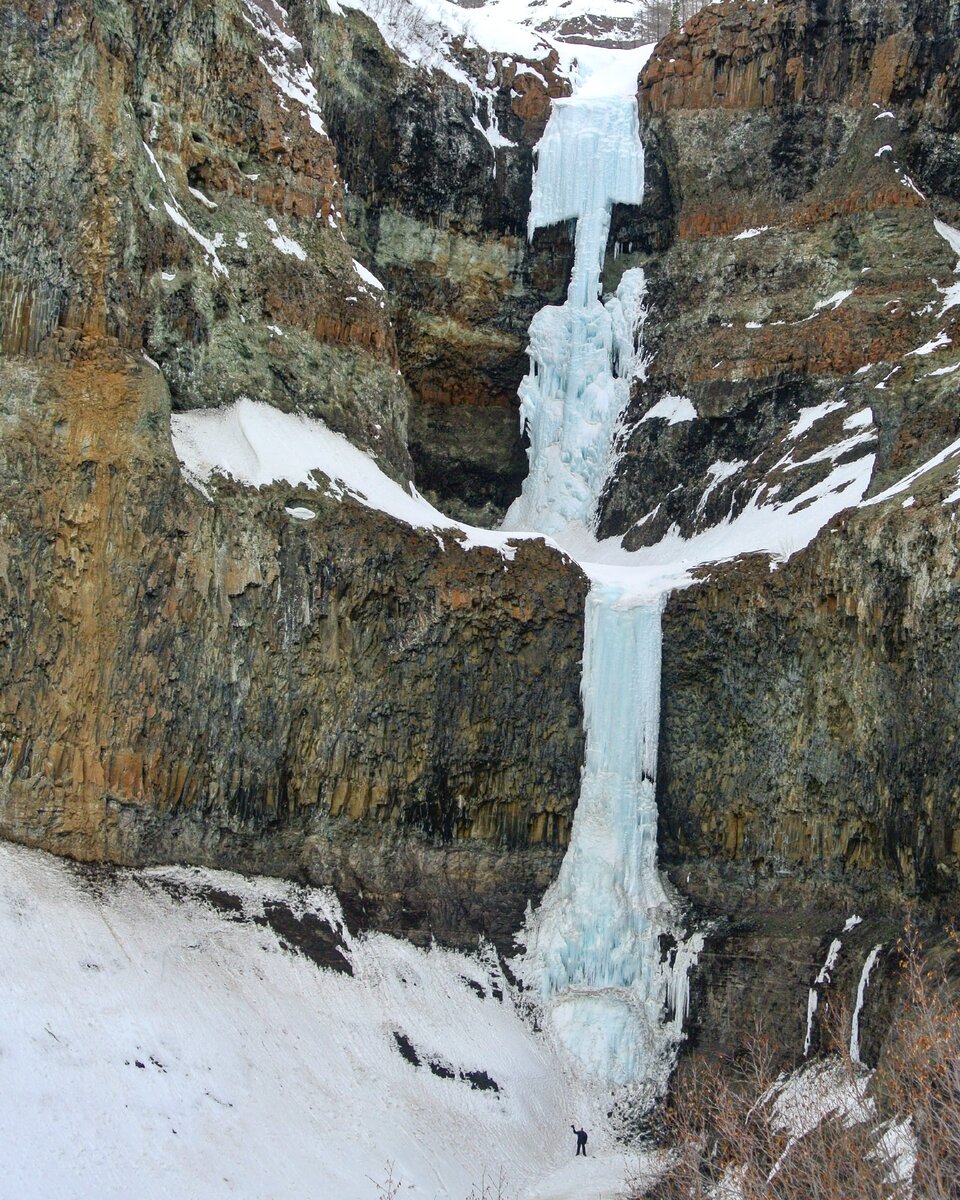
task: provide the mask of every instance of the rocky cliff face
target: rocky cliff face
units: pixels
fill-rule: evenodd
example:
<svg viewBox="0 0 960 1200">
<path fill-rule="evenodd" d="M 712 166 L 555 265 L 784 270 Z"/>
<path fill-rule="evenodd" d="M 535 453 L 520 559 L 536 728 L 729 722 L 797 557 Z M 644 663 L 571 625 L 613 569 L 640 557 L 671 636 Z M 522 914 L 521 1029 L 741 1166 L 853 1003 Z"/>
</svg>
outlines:
<svg viewBox="0 0 960 1200">
<path fill-rule="evenodd" d="M 420 488 L 448 512 L 480 524 L 495 524 L 518 493 L 527 468 L 518 417 L 517 388 L 526 370 L 526 339 L 530 320 L 539 307 L 564 293 L 573 254 L 565 231 L 526 242 L 534 147 L 546 126 L 551 98 L 568 93 L 570 83 L 558 74 L 558 55 L 545 44 L 538 60 L 485 52 L 455 39 L 448 49 L 458 81 L 443 71 L 409 63 L 385 43 L 372 20 L 352 9 L 340 17 L 315 19 L 311 4 L 294 4 L 290 8 L 316 61 L 335 64 L 320 84 L 321 100 L 347 190 L 345 209 L 364 253 L 395 298 L 397 348 L 404 377 L 411 389 L 410 444 Z M 428 41 L 441 35 L 432 29 L 422 35 Z"/>
<path fill-rule="evenodd" d="M 387 296 L 366 268 L 364 234 L 347 241 L 346 190 L 318 97 L 320 80 L 303 45 L 320 45 L 325 12 L 238 0 L 180 5 L 99 1 L 95 4 L 12 4 L 0 16 L 11 82 L 0 108 L 5 167 L 0 184 L 2 343 L 3 632 L 0 636 L 0 830 L 5 836 L 83 859 L 134 862 L 185 860 L 303 877 L 336 886 L 363 920 L 413 935 L 471 942 L 481 932 L 506 941 L 556 871 L 575 804 L 582 751 L 579 688 L 584 583 L 577 568 L 540 544 L 524 543 L 512 561 L 489 549 L 467 550 L 352 502 L 310 491 L 311 523 L 290 516 L 301 490 L 280 484 L 258 491 L 223 480 L 201 495 L 182 478 L 170 441 L 170 410 L 218 405 L 244 394 L 321 418 L 371 452 L 396 479 L 409 479 L 406 391 Z M 409 103 L 442 104 L 441 94 L 415 95 L 407 78 Z"/>
<path fill-rule="evenodd" d="M 3 233 L 0 305 L 4 353 L 33 353 L 61 329 L 66 354 L 78 333 L 109 337 L 137 355 L 143 350 L 160 364 L 177 408 L 214 405 L 247 393 L 316 415 L 381 456 L 382 463 L 402 477 L 410 471 L 406 442 L 407 393 L 397 377 L 395 340 L 382 296 L 357 275 L 342 230 L 343 190 L 318 105 L 312 69 L 276 6 L 104 3 L 92 5 L 7 5 L 1 19 L 11 68 L 0 120 L 7 164 L 0 189 Z"/>
<path fill-rule="evenodd" d="M 957 225 L 957 11 L 949 5 L 810 2 L 712 5 L 661 43 L 641 77 L 639 96 L 650 170 L 647 200 L 630 233 L 646 256 L 651 300 L 648 377 L 634 389 L 618 470 L 603 499 L 602 530 L 635 545 L 655 544 L 669 529 L 688 537 L 775 495 L 779 502 L 801 497 L 833 468 L 869 451 L 876 455 L 871 496 L 920 467 L 960 435 L 955 378 L 958 309 L 951 293 L 958 254 L 934 221 Z M 802 1051 L 807 990 L 847 917 L 856 912 L 866 919 L 848 939 L 834 976 L 835 998 L 852 1008 L 860 966 L 872 944 L 893 945 L 910 904 L 936 929 L 957 901 L 959 776 L 951 744 L 960 716 L 954 683 L 957 655 L 956 458 L 885 501 L 838 519 L 809 549 L 772 573 L 766 559 L 711 568 L 703 584 L 672 596 L 665 614 L 660 790 L 662 857 L 678 889 L 714 927 L 696 987 L 694 1037 L 708 1054 L 730 1047 L 761 1017 L 786 1046 Z M 693 420 L 642 419 L 665 394 L 686 398 L 698 416 Z"/>
<path fill-rule="evenodd" d="M 896 972 L 896 946 L 910 912 L 936 937 L 953 920 L 957 903 L 960 806 L 956 764 L 957 528 L 953 510 L 943 506 L 944 485 L 956 478 L 955 462 L 932 477 L 906 511 L 899 496 L 883 515 L 875 508 L 843 518 L 808 551 L 772 573 L 764 560 L 716 570 L 704 586 L 673 596 L 666 613 L 661 764 L 663 860 L 679 890 L 716 924 L 701 976 L 697 1021 L 701 1045 L 711 1051 L 760 1020 L 796 1054 L 803 1048 L 806 993 L 826 957 L 826 947 L 854 913 L 865 920 L 845 942 L 830 994 L 834 1004 L 853 1011 L 860 967 L 874 944 L 886 946 L 865 1020 L 867 1061 L 874 1061 L 884 1024 L 884 966 Z"/>
</svg>

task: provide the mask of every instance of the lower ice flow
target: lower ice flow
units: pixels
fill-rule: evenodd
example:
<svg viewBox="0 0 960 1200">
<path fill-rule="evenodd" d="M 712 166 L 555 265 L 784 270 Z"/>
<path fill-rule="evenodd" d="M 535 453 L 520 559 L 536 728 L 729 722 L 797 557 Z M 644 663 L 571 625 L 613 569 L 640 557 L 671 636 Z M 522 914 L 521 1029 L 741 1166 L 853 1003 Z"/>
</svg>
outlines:
<svg viewBox="0 0 960 1200">
<path fill-rule="evenodd" d="M 638 600 L 628 585 L 594 581 L 587 601 L 582 689 L 587 746 L 580 796 L 569 847 L 557 879 L 527 926 L 522 975 L 539 990 L 548 1018 L 566 1047 L 590 1072 L 613 1083 L 658 1083 L 681 1029 L 687 1001 L 685 970 L 691 947 L 681 949 L 674 972 L 661 965 L 660 936 L 670 920 L 670 908 L 657 868 L 656 765 L 660 707 L 661 600 Z M 625 271 L 615 295 L 601 303 L 601 276 L 614 203 L 640 204 L 644 189 L 644 157 L 634 96 L 557 100 L 538 152 L 528 231 L 576 220 L 575 262 L 565 304 L 543 308 L 532 321 L 529 346 L 530 370 L 520 387 L 521 417 L 530 439 L 530 469 L 522 493 L 506 515 L 504 528 L 542 531 L 579 550 L 593 539 L 598 498 L 612 468 L 615 436 L 639 363 L 638 336 L 644 313 L 645 279 L 641 269 Z M 672 1022 L 664 1020 L 668 1003 L 676 1009 Z"/>
</svg>

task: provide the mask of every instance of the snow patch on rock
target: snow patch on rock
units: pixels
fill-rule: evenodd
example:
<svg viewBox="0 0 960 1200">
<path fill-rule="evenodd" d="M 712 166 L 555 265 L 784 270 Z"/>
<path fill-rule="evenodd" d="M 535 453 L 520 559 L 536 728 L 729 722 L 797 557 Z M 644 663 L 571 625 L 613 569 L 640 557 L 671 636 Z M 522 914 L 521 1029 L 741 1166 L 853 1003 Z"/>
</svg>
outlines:
<svg viewBox="0 0 960 1200">
<path fill-rule="evenodd" d="M 369 456 L 320 421 L 301 414 L 287 414 L 265 403 L 243 398 L 220 408 L 171 414 L 171 424 L 174 448 L 188 482 L 202 485 L 205 496 L 210 494 L 206 485 L 217 475 L 228 476 L 249 487 L 262 488 L 278 482 L 320 490 L 316 474 L 327 477 L 326 494 L 341 500 L 346 494 L 366 508 L 377 509 L 415 528 L 451 531 L 463 549 L 490 546 L 510 560 L 516 555 L 515 541 L 531 535 L 502 533 L 468 526 L 445 517 L 408 484 L 407 490 L 386 475 Z"/>
</svg>

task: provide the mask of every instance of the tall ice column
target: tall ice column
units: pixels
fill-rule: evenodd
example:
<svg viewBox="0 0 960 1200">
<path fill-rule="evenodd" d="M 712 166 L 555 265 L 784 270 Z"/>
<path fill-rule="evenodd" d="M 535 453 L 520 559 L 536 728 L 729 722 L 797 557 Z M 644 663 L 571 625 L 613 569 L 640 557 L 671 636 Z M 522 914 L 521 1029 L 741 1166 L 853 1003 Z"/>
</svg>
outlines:
<svg viewBox="0 0 960 1200">
<path fill-rule="evenodd" d="M 626 271 L 616 296 L 604 306 L 598 293 L 614 203 L 640 204 L 644 187 L 643 153 L 635 98 L 615 96 L 588 100 L 557 100 L 538 150 L 529 224 L 529 237 L 541 228 L 576 220 L 575 262 L 565 304 L 545 307 L 535 316 L 530 329 L 530 371 L 520 386 L 521 418 L 530 435 L 530 470 L 521 495 L 508 512 L 503 527 L 557 534 L 570 525 L 592 529 L 597 499 L 609 471 L 611 446 L 616 422 L 627 401 L 636 358 L 635 330 L 641 318 L 645 284 L 642 270 Z"/>
<path fill-rule="evenodd" d="M 601 276 L 614 203 L 640 204 L 644 186 L 643 154 L 635 96 L 558 100 L 539 148 L 528 230 L 576 219 L 575 263 L 565 304 L 542 308 L 530 326 L 530 370 L 520 387 L 521 415 L 530 436 L 530 470 L 521 495 L 508 512 L 504 527 L 549 533 L 574 554 L 594 580 L 586 608 L 582 691 L 587 741 L 586 759 L 570 845 L 558 877 L 528 924 L 522 974 L 540 993 L 548 1020 L 567 1047 L 593 1075 L 614 1083 L 658 1083 L 678 1032 L 664 1021 L 668 976 L 661 966 L 659 933 L 673 924 L 657 867 L 656 767 L 660 704 L 661 610 L 660 600 L 639 599 L 628 570 L 617 583 L 591 567 L 597 501 L 612 467 L 615 436 L 633 378 L 642 371 L 637 344 L 646 286 L 642 270 L 625 271 L 615 296 L 600 302 Z"/>
</svg>

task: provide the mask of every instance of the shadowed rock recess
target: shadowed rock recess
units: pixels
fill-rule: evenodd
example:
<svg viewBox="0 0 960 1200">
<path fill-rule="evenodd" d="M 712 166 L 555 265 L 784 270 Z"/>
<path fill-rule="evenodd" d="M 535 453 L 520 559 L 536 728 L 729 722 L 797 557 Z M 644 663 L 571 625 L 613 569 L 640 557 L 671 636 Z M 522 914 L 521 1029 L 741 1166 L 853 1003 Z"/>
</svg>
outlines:
<svg viewBox="0 0 960 1200">
<path fill-rule="evenodd" d="M 935 229 L 934 219 L 960 226 L 960 14 L 954 4 L 784 1 L 711 5 L 660 44 L 641 76 L 639 100 L 648 158 L 648 198 L 627 234 L 649 257 L 648 378 L 634 390 L 621 442 L 623 457 L 602 501 L 601 529 L 635 546 L 654 544 L 672 527 L 687 536 L 740 513 L 764 488 L 782 503 L 817 481 L 860 430 L 877 454 L 870 496 L 898 481 L 960 436 L 956 378 L 960 308 L 946 306 L 958 254 Z M 829 992 L 852 1010 L 860 968 L 872 945 L 894 946 L 909 904 L 936 930 L 956 912 L 960 858 L 960 777 L 955 736 L 960 724 L 956 458 L 881 504 L 842 515 L 806 550 L 772 572 L 765 557 L 709 568 L 701 585 L 672 596 L 665 611 L 659 787 L 661 861 L 696 916 L 715 922 L 693 988 L 693 1039 L 706 1054 L 728 1051 L 761 1020 L 791 1052 L 802 1053 L 807 992 L 833 939 L 854 912 L 865 919 L 845 941 Z M 642 417 L 665 393 L 689 398 L 698 419 L 672 424 Z M 865 1015 L 867 1060 L 874 1062 L 884 1009 L 880 971 Z M 792 432 L 801 410 L 833 405 L 801 433 Z"/>
<path fill-rule="evenodd" d="M 349 226 L 342 178 L 314 90 L 331 89 L 337 58 L 310 60 L 297 36 L 319 48 L 331 18 L 322 5 L 292 10 L 237 0 L 183 4 L 98 2 L 5 4 L 0 19 L 6 66 L 0 113 L 0 293 L 3 555 L 0 649 L 0 831 L 4 836 L 86 860 L 194 862 L 301 877 L 337 887 L 359 920 L 403 933 L 470 944 L 481 931 L 505 943 L 558 869 L 575 803 L 582 751 L 579 687 L 584 581 L 575 566 L 540 543 L 521 544 L 513 560 L 408 527 L 352 501 L 279 484 L 257 491 L 221 479 L 204 498 L 182 478 L 171 444 L 170 411 L 217 405 L 247 395 L 327 420 L 401 480 L 412 477 L 407 442 L 408 389 L 401 377 L 392 303 L 353 268 L 369 244 Z M 394 62 L 374 100 L 386 110 L 394 95 L 431 113 L 443 88 L 425 81 L 420 92 Z M 318 513 L 314 522 L 295 521 L 285 510 L 299 499 Z M 341 37 L 372 36 L 356 16 Z"/>
<path fill-rule="evenodd" d="M 552 98 L 569 93 L 569 82 L 557 74 L 558 56 L 544 44 L 543 57 L 535 61 L 454 44 L 461 70 L 484 86 L 479 106 L 468 88 L 440 72 L 411 68 L 385 45 L 371 20 L 348 8 L 341 19 L 316 19 L 315 4 L 294 2 L 289 11 L 315 61 L 331 65 L 317 85 L 347 191 L 344 206 L 362 250 L 395 299 L 398 359 L 412 394 L 408 437 L 421 491 L 453 516 L 484 525 L 497 524 L 519 491 L 528 466 L 519 428 L 517 388 L 526 370 L 526 338 L 531 318 L 545 302 L 561 301 L 573 262 L 568 230 L 545 231 L 530 245 L 525 237 L 535 146 L 546 126 Z M 499 131 L 492 146 L 482 129 Z"/>
</svg>

